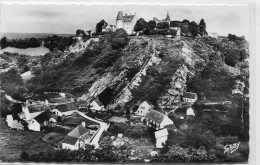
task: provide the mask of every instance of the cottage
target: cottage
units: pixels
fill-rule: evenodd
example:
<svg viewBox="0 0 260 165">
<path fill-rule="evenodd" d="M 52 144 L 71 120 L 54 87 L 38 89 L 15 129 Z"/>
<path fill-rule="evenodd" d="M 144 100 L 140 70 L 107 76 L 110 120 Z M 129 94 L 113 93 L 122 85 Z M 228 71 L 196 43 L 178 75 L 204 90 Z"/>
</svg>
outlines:
<svg viewBox="0 0 260 165">
<path fill-rule="evenodd" d="M 150 108 L 151 110 L 152 106 L 146 101 L 142 102 L 139 106 L 139 107 L 135 113 L 136 115 L 141 116 L 145 116 L 148 112 Z"/>
<path fill-rule="evenodd" d="M 100 112 L 101 111 L 105 111 L 104 105 L 102 104 L 103 103 L 98 100 L 100 99 L 95 99 L 92 103 L 91 101 L 90 108 L 92 111 L 96 111 Z"/>
<path fill-rule="evenodd" d="M 188 92 L 184 92 L 183 95 L 183 99 L 184 103 L 193 104 L 197 99 L 197 94 L 196 93 Z"/>
<path fill-rule="evenodd" d="M 7 125 L 11 128 L 19 130 L 18 129 L 20 130 L 24 130 L 24 127 L 20 121 L 16 120 L 14 120 L 12 115 L 7 115 L 6 118 Z"/>
<path fill-rule="evenodd" d="M 52 112 L 59 116 L 65 115 L 66 116 L 73 114 L 77 109 L 77 107 L 75 103 L 73 102 L 68 102 L 70 103 L 61 104 L 56 106 L 56 108 L 52 110 Z"/>
<path fill-rule="evenodd" d="M 86 145 L 84 144 L 89 144 L 91 140 L 95 134 L 95 130 L 94 132 L 86 128 L 85 127 L 85 123 L 81 123 L 83 124 L 77 126 L 77 127 L 67 134 L 67 136 L 63 139 L 62 144 L 62 149 L 65 149 L 76 150 L 84 146 Z"/>
<path fill-rule="evenodd" d="M 166 141 L 168 138 L 168 133 L 167 128 L 163 128 L 165 129 L 162 129 L 158 131 L 155 132 L 154 135 L 155 133 L 156 143 L 156 148 L 163 148 L 163 145 L 164 147 Z"/>
<path fill-rule="evenodd" d="M 155 110 L 151 109 L 146 115 L 144 120 L 149 127 L 152 127 L 156 129 L 157 130 L 164 128 L 166 125 L 170 125 L 173 124 L 173 121 L 167 116 Z"/>
<path fill-rule="evenodd" d="M 37 116 L 33 119 L 28 122 L 28 129 L 34 131 L 41 131 L 43 127 L 47 126 L 49 123 L 49 121 L 52 115 L 52 112 L 49 110 L 46 111 Z"/>
</svg>

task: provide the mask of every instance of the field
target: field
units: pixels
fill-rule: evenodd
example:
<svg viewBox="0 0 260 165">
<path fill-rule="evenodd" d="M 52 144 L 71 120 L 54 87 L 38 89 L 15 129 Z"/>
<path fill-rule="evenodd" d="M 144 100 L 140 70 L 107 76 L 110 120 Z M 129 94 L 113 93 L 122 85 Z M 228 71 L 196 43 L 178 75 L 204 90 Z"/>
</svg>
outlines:
<svg viewBox="0 0 260 165">
<path fill-rule="evenodd" d="M 20 154 L 24 151 L 30 154 L 37 153 L 41 151 L 54 150 L 54 148 L 40 139 L 44 134 L 45 133 L 40 132 L 22 131 L 18 131 L 9 129 L 5 121 L 1 117 L 0 122 L 0 162 L 15 162 L 19 161 L 20 157 Z"/>
</svg>

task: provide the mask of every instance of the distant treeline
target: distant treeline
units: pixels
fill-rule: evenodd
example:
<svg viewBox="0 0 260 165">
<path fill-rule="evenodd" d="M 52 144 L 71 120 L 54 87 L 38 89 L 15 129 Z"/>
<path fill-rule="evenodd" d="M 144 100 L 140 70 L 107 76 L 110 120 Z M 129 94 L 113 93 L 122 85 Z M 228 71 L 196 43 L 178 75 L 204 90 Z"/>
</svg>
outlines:
<svg viewBox="0 0 260 165">
<path fill-rule="evenodd" d="M 28 39 L 17 39 L 9 40 L 5 37 L 1 38 L 0 43 L 1 49 L 3 49 L 7 47 L 12 47 L 24 49 L 29 48 L 33 48 L 38 47 L 41 45 L 42 41 L 44 41 L 44 45 L 45 47 L 50 49 L 50 51 L 53 51 L 55 47 L 61 51 L 63 51 L 74 42 L 74 40 L 72 36 L 71 37 L 67 37 L 55 35 L 51 36 L 53 37 L 42 38 L 38 38 L 38 39 L 33 37 Z"/>
<path fill-rule="evenodd" d="M 24 49 L 28 48 L 32 48 L 39 47 L 41 44 L 42 40 L 36 39 L 38 38 L 22 39 L 17 39 L 9 40 L 5 37 L 3 37 L 2 39 L 1 37 L 0 44 L 2 49 L 6 48 L 7 47 L 12 47 Z"/>
</svg>

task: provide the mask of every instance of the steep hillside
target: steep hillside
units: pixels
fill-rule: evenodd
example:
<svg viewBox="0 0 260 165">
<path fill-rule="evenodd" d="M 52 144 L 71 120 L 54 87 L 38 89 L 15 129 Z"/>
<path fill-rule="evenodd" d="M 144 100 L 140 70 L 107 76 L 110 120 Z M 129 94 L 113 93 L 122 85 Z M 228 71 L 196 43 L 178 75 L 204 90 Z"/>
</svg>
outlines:
<svg viewBox="0 0 260 165">
<path fill-rule="evenodd" d="M 245 59 L 248 57 L 247 41 L 237 40 L 233 41 L 226 37 L 216 39 L 211 37 L 198 37 L 194 39 L 183 37 L 180 39 L 168 39 L 162 36 L 148 36 L 124 38 L 127 43 L 119 48 L 115 46 L 114 42 L 119 42 L 113 34 L 107 34 L 95 39 L 91 39 L 85 42 L 80 40 L 64 52 L 55 51 L 44 56 L 41 60 L 40 72 L 28 85 L 32 91 L 54 90 L 58 90 L 72 93 L 79 97 L 78 101 L 82 101 L 88 104 L 95 98 L 99 98 L 104 105 L 110 108 L 129 109 L 137 102 L 141 100 L 148 100 L 157 106 L 164 105 L 177 105 L 182 94 L 185 90 L 195 92 L 207 99 L 213 101 L 221 101 L 233 99 L 232 89 L 237 89 L 237 82 L 248 84 L 248 66 Z M 235 56 L 238 51 L 239 57 Z M 247 89 L 249 85 L 245 85 Z"/>
</svg>

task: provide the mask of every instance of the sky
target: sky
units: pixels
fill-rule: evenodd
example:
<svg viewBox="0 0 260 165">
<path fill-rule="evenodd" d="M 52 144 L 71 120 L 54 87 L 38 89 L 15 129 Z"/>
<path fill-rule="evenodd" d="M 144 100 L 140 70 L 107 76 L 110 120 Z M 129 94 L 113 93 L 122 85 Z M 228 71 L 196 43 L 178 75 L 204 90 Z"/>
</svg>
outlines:
<svg viewBox="0 0 260 165">
<path fill-rule="evenodd" d="M 152 20 L 154 16 L 160 19 L 164 19 L 168 10 L 171 20 L 180 20 L 187 19 L 198 23 L 203 18 L 206 23 L 208 32 L 215 32 L 221 35 L 226 35 L 229 33 L 235 34 L 241 36 L 249 37 L 249 9 L 248 5 L 222 6 L 213 6 L 208 5 L 204 6 L 170 5 L 82 5 L 84 4 L 78 5 L 30 5 L 14 4 L 10 5 L 6 4 L 1 4 L 0 23 L 0 28 L 1 32 L 10 32 L 33 33 L 56 33 L 74 34 L 77 29 L 89 30 L 94 27 L 99 21 L 103 19 L 110 24 L 115 24 L 115 21 L 118 11 L 122 11 L 125 13 L 136 13 L 138 18 L 143 18 L 147 21 Z"/>
</svg>

